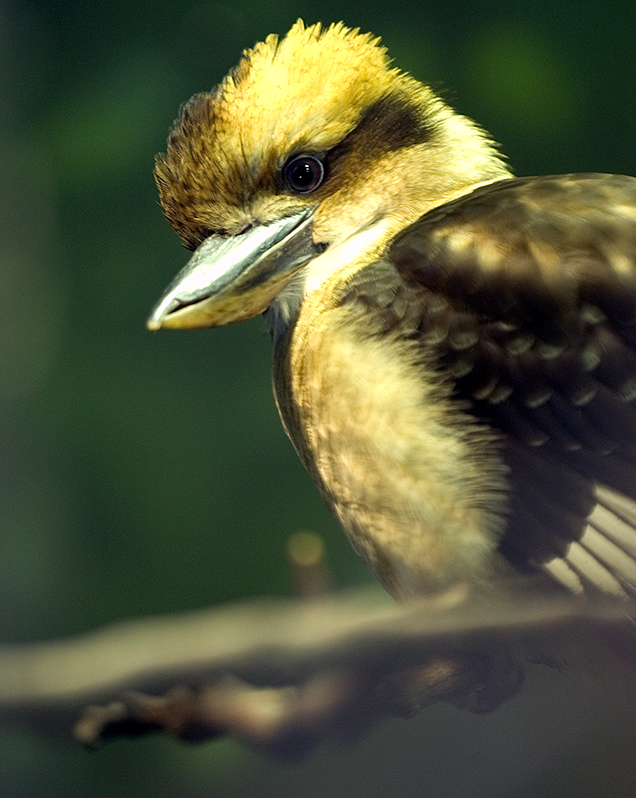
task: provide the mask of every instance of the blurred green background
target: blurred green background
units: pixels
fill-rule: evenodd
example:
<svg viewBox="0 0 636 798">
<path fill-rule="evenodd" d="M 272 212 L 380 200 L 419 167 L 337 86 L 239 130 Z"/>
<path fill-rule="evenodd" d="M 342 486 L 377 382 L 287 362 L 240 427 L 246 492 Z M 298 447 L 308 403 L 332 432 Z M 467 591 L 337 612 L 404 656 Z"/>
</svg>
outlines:
<svg viewBox="0 0 636 798">
<path fill-rule="evenodd" d="M 382 36 L 396 64 L 438 88 L 458 110 L 478 120 L 503 146 L 517 174 L 581 171 L 636 173 L 636 5 L 632 2 L 451 2 L 314 2 L 236 3 L 18 0 L 0 3 L 0 611 L 1 639 L 16 642 L 78 633 L 121 618 L 188 609 L 246 596 L 289 592 L 283 545 L 289 533 L 308 527 L 325 535 L 335 586 L 358 584 L 368 578 L 318 498 L 279 425 L 269 386 L 270 343 L 259 320 L 212 332 L 147 333 L 143 321 L 160 293 L 187 257 L 159 210 L 151 166 L 182 100 L 218 82 L 244 49 L 271 32 L 284 33 L 299 15 L 309 22 L 342 20 Z M 168 796 L 366 796 L 634 796 L 635 690 L 600 674 L 595 679 L 553 672 L 533 675 L 526 693 L 490 718 L 475 717 L 444 707 L 423 713 L 415 721 L 387 723 L 351 750 L 324 749 L 301 765 L 281 768 L 228 741 L 192 748 L 157 738 L 117 744 L 90 757 L 69 739 L 42 739 L 14 728 L 0 731 L 0 793 L 4 798 Z"/>
</svg>

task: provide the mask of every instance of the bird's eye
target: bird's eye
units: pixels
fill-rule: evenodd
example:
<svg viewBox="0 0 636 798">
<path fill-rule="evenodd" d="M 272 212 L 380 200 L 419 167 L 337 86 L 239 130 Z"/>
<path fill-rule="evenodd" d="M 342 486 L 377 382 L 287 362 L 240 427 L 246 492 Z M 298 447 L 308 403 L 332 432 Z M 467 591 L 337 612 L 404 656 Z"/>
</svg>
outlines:
<svg viewBox="0 0 636 798">
<path fill-rule="evenodd" d="M 312 192 L 322 184 L 325 176 L 325 168 L 323 162 L 315 156 L 304 156 L 293 157 L 286 165 L 283 170 L 284 179 L 289 189 L 294 193 L 303 194 Z"/>
</svg>

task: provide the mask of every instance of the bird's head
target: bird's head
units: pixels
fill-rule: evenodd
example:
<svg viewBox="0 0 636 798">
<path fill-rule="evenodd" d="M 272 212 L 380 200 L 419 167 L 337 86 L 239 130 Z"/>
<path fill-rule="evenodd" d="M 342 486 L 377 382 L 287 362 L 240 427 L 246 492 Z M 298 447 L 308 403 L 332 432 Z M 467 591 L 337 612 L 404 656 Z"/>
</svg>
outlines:
<svg viewBox="0 0 636 798">
<path fill-rule="evenodd" d="M 493 144 L 474 123 L 450 110 L 430 89 L 390 65 L 385 49 L 371 36 L 336 24 L 325 29 L 298 21 L 282 40 L 273 35 L 244 53 L 240 63 L 213 92 L 196 95 L 185 104 L 169 136 L 167 152 L 156 159 L 156 177 L 165 214 L 193 257 L 160 300 L 149 320 L 148 327 L 206 327 L 232 323 L 254 316 L 275 302 L 282 316 L 292 316 L 303 294 L 320 286 L 331 274 L 379 256 L 395 233 L 430 209 L 474 185 L 509 175 Z"/>
</svg>

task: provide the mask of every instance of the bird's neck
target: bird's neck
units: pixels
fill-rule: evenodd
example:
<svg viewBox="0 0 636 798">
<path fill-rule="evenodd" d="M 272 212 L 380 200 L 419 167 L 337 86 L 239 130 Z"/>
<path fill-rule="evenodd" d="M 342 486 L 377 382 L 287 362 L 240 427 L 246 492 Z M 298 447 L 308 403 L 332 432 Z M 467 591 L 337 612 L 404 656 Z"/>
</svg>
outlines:
<svg viewBox="0 0 636 798">
<path fill-rule="evenodd" d="M 266 320 L 276 339 L 297 319 L 303 301 L 316 291 L 328 289 L 328 285 L 332 280 L 340 284 L 369 264 L 382 257 L 393 238 L 402 230 L 429 211 L 483 185 L 497 181 L 502 177 L 498 174 L 468 186 L 453 188 L 441 197 L 434 199 L 426 198 L 417 203 L 411 202 L 402 207 L 389 210 L 371 207 L 366 215 L 368 219 L 327 247 L 324 252 L 311 260 L 278 295 L 266 313 Z"/>
</svg>

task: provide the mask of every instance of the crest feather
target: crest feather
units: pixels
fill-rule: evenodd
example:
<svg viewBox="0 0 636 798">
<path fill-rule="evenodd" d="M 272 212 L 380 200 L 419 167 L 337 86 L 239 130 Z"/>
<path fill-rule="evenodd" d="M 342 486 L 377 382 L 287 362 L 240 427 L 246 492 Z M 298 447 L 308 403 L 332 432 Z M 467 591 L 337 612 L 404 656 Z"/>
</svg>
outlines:
<svg viewBox="0 0 636 798">
<path fill-rule="evenodd" d="M 246 205 L 255 188 L 273 188 L 267 183 L 291 154 L 309 149 L 313 152 L 327 151 L 354 129 L 365 110 L 399 83 L 410 80 L 397 69 L 390 68 L 388 54 L 377 37 L 338 23 L 323 27 L 320 23 L 307 27 L 299 19 L 283 39 L 274 34 L 244 52 L 240 62 L 212 92 L 197 94 L 185 104 L 169 135 L 167 153 L 157 157 L 155 171 L 162 204 L 167 217 L 188 248 L 198 245 L 202 228 L 224 229 L 227 225 L 228 204 L 238 209 Z M 225 201 L 224 218 L 215 219 L 218 200 Z M 242 222 L 237 209 L 236 224 L 240 229 Z"/>
</svg>

